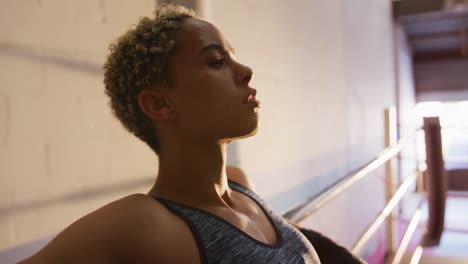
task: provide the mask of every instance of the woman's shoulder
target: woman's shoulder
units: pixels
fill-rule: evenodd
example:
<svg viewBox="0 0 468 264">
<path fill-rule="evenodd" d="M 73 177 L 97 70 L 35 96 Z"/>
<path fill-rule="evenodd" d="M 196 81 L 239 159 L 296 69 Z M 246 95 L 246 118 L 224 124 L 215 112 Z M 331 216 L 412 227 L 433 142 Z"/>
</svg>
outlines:
<svg viewBox="0 0 468 264">
<path fill-rule="evenodd" d="M 228 179 L 241 185 L 254 192 L 255 192 L 254 187 L 252 182 L 248 176 L 245 172 L 245 171 L 238 167 L 234 166 L 227 166 L 226 168 L 226 172 Z"/>
<path fill-rule="evenodd" d="M 147 258 L 149 253 L 153 260 L 158 258 L 158 247 L 171 239 L 167 230 L 171 229 L 170 217 L 164 207 L 148 195 L 142 194 L 133 194 L 108 204 L 79 219 L 62 231 L 45 247 L 35 255 L 23 263 L 31 263 L 113 263 L 117 260 L 121 262 L 128 257 L 130 261 L 136 257 L 135 252 L 141 252 L 145 245 L 152 244 L 154 249 L 150 252 L 144 252 L 142 257 Z"/>
</svg>

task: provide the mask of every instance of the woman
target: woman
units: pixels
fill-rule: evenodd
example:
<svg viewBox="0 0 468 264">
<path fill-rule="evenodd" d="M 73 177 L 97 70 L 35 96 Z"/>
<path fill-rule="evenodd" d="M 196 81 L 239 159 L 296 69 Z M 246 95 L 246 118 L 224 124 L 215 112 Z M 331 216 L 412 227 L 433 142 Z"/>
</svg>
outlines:
<svg viewBox="0 0 468 264">
<path fill-rule="evenodd" d="M 298 230 L 271 210 L 254 192 L 254 188 L 246 176 L 240 169 L 226 166 L 226 146 L 230 141 L 254 135 L 258 127 L 258 113 L 260 105 L 256 90 L 251 87 L 252 70 L 236 61 L 233 50 L 227 41 L 212 24 L 196 18 L 192 12 L 180 6 L 165 5 L 155 12 L 155 18 L 143 18 L 137 26 L 118 39 L 111 47 L 111 52 L 104 67 L 106 93 L 110 98 L 110 105 L 115 115 L 128 130 L 147 143 L 159 157 L 159 170 L 155 184 L 148 194 L 134 194 L 114 202 L 82 218 L 64 230 L 42 250 L 23 263 L 320 263 L 314 247 Z"/>
</svg>

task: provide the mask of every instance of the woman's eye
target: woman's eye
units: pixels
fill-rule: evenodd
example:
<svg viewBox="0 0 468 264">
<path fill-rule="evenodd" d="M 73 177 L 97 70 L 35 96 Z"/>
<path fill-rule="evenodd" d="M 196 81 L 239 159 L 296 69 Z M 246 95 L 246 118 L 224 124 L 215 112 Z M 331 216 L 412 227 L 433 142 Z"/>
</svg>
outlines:
<svg viewBox="0 0 468 264">
<path fill-rule="evenodd" d="M 215 67 L 219 67 L 223 66 L 225 62 L 225 58 L 219 58 L 221 59 L 217 59 L 211 62 L 210 61 L 210 65 Z"/>
</svg>

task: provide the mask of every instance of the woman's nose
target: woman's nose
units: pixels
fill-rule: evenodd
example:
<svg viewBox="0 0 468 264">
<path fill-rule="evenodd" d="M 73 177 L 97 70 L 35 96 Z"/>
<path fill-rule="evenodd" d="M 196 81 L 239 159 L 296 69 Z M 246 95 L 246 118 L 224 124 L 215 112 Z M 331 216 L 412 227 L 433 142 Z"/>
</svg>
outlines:
<svg viewBox="0 0 468 264">
<path fill-rule="evenodd" d="M 238 78 L 238 82 L 239 82 L 243 85 L 248 85 L 252 78 L 253 74 L 253 72 L 251 68 L 245 65 L 239 63 Z"/>
</svg>

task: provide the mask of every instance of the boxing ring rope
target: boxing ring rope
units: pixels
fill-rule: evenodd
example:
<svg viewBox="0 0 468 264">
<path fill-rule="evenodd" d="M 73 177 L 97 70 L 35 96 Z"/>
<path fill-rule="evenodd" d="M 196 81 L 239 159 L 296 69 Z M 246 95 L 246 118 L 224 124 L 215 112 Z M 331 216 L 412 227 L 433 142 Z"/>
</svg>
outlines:
<svg viewBox="0 0 468 264">
<path fill-rule="evenodd" d="M 358 255 L 370 239 L 383 224 L 386 219 L 386 236 L 387 254 L 393 259 L 390 263 L 395 264 L 400 263 L 417 228 L 422 217 L 421 206 L 424 200 L 421 196 L 417 207 L 413 214 L 409 225 L 397 249 L 395 242 L 395 237 L 394 210 L 401 200 L 404 195 L 408 192 L 415 183 L 420 187 L 422 176 L 422 172 L 417 168 L 414 173 L 404 178 L 403 182 L 399 185 L 398 189 L 394 190 L 394 177 L 392 159 L 399 155 L 404 147 L 412 141 L 415 142 L 415 134 L 401 139 L 395 142 L 394 136 L 396 127 L 395 109 L 392 107 L 385 110 L 385 138 L 386 148 L 373 160 L 351 175 L 346 177 L 321 193 L 316 196 L 284 214 L 284 217 L 296 223 L 300 223 L 312 215 L 342 193 L 359 181 L 368 176 L 374 171 L 384 165 L 385 168 L 386 204 L 383 209 L 364 231 L 351 248 L 352 253 Z M 419 246 L 412 255 L 412 263 L 418 263 L 422 248 Z"/>
</svg>

